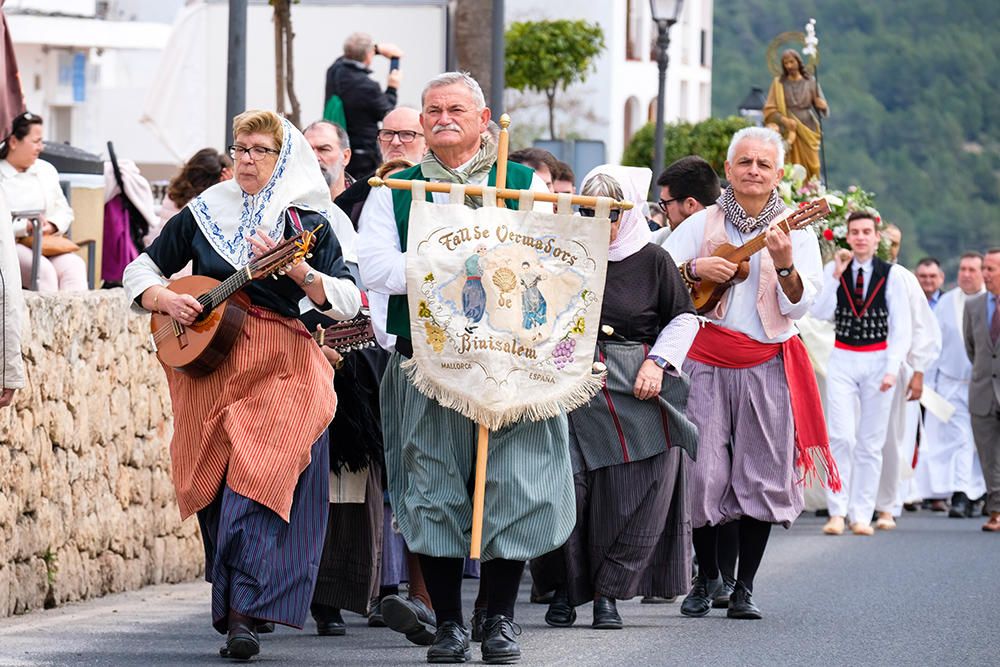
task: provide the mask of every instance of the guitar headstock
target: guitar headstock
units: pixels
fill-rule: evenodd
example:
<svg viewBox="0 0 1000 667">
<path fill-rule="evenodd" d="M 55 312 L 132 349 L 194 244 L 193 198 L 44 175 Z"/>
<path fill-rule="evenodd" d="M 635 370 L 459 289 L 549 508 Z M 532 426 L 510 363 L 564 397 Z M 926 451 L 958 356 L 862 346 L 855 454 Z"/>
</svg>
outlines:
<svg viewBox="0 0 1000 667">
<path fill-rule="evenodd" d="M 825 198 L 821 198 L 807 203 L 804 203 L 786 219 L 788 231 L 802 229 L 826 217 L 830 212 L 829 202 Z"/>
<path fill-rule="evenodd" d="M 323 225 L 319 225 L 313 230 L 304 230 L 295 236 L 283 241 L 266 253 L 256 258 L 248 264 L 247 268 L 253 279 L 258 279 L 269 275 L 277 279 L 277 274 L 282 275 L 302 261 L 312 256 L 310 251 L 315 242 L 316 235 Z"/>
<path fill-rule="evenodd" d="M 375 338 L 373 327 L 370 318 L 366 315 L 362 315 L 354 319 L 338 322 L 312 334 L 320 345 L 329 347 L 342 354 L 374 346 Z"/>
</svg>

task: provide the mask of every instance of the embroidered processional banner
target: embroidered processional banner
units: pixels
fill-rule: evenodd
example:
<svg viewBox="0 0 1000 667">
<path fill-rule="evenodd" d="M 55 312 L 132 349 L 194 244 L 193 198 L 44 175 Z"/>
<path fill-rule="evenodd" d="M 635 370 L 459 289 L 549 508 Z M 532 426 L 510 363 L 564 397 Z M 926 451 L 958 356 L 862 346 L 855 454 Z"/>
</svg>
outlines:
<svg viewBox="0 0 1000 667">
<path fill-rule="evenodd" d="M 518 211 L 495 207 L 495 190 L 487 188 L 483 208 L 473 209 L 459 203 L 437 204 L 424 201 L 416 181 L 407 239 L 407 284 L 414 355 L 404 366 L 419 391 L 492 430 L 522 419 L 541 420 L 584 404 L 601 389 L 604 369 L 592 364 L 605 282 L 610 229 L 608 218 L 599 216 L 612 200 L 601 201 L 596 219 L 572 216 L 567 194 L 558 213 L 531 211 L 530 192 L 521 198 Z M 463 190 L 457 186 L 452 191 L 452 202 L 463 202 Z"/>
</svg>

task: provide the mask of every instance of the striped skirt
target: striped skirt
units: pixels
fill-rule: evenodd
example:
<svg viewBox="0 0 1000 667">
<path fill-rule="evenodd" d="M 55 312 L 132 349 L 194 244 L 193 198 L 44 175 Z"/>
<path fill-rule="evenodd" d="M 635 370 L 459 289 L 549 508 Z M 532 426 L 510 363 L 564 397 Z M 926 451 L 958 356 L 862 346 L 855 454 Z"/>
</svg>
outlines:
<svg viewBox="0 0 1000 667">
<path fill-rule="evenodd" d="M 229 609 L 261 621 L 270 621 L 302 629 L 306 619 L 318 571 L 327 519 L 329 465 L 326 430 L 311 447 L 311 461 L 299 477 L 294 492 L 288 521 L 263 505 L 237 493 L 225 482 L 210 504 L 197 512 L 206 556 L 206 580 L 212 584 L 212 624 L 219 633 L 227 633 Z"/>
<path fill-rule="evenodd" d="M 327 529 L 313 602 L 354 612 L 363 615 L 368 613 L 370 600 L 377 599 L 379 593 L 383 530 L 383 497 L 380 466 L 371 462 L 367 477 L 365 503 L 330 503 Z"/>
<path fill-rule="evenodd" d="M 310 449 L 330 423 L 336 408 L 331 367 L 300 321 L 254 306 L 249 312 L 240 335 L 227 358 L 213 373 L 196 379 L 165 366 L 174 417 L 174 432 L 171 442 L 171 475 L 183 519 L 212 503 L 223 483 L 235 492 L 266 506 L 288 521 L 293 494 L 301 474 L 310 462 Z"/>
<path fill-rule="evenodd" d="M 689 477 L 692 526 L 717 525 L 746 516 L 762 521 L 790 526 L 804 508 L 803 491 L 795 461 L 794 428 L 782 354 L 757 366 L 737 369 L 716 367 L 688 359 L 683 368 L 692 378 L 687 414 L 698 428 L 700 439 L 697 460 L 691 465 Z"/>
<path fill-rule="evenodd" d="M 532 577 L 539 592 L 565 587 L 572 605 L 580 605 L 593 599 L 595 593 L 623 600 L 640 594 L 665 597 L 683 594 L 688 590 L 691 568 L 691 527 L 686 499 L 686 477 L 687 455 L 677 447 L 637 462 L 604 467 L 575 474 L 578 522 L 565 546 L 531 562 Z"/>
<path fill-rule="evenodd" d="M 477 433 L 477 424 L 419 393 L 400 367 L 402 357 L 397 353 L 392 356 L 381 386 L 381 407 L 388 482 L 396 520 L 410 551 L 424 555 L 460 558 L 469 554 L 472 513 L 471 491 Z M 482 559 L 528 560 L 560 546 L 569 535 L 575 522 L 573 480 L 568 449 L 566 417 L 562 415 L 539 422 L 524 421 L 490 433 L 485 500 Z"/>
</svg>

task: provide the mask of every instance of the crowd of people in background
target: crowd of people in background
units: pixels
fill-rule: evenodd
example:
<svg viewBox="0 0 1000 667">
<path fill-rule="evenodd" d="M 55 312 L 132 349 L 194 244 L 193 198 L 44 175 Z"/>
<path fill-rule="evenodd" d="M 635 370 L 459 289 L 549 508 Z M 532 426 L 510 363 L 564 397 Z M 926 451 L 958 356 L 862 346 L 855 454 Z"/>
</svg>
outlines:
<svg viewBox="0 0 1000 667">
<path fill-rule="evenodd" d="M 206 547 L 206 576 L 213 584 L 212 623 L 226 638 L 223 657 L 250 658 L 275 622 L 302 628 L 309 612 L 323 637 L 346 634 L 345 609 L 427 648 L 429 662 L 465 662 L 477 640 L 487 663 L 509 663 L 521 658 L 513 609 L 526 563 L 533 579 L 532 601 L 549 604 L 544 620 L 554 628 L 574 625 L 579 605 L 593 602 L 592 628 L 624 628 L 615 601 L 639 596 L 651 604 L 684 597 L 678 613 L 699 618 L 718 608 L 737 620 L 763 617 L 752 595 L 773 524 L 788 527 L 804 510 L 801 476 L 812 469 L 827 480 L 824 534 L 868 536 L 893 529 L 903 512 L 925 509 L 961 519 L 983 514 L 983 531 L 1000 532 L 1000 249 L 971 249 L 960 257 L 956 287 L 948 290 L 940 261 L 925 257 L 911 272 L 896 262 L 901 232 L 862 210 L 849 215 L 845 247 L 824 260 L 812 230 L 782 231 L 773 224 L 787 211 L 777 192 L 786 148 L 778 134 L 764 127 L 741 130 L 730 143 L 723 180 L 701 156 L 686 156 L 659 173 L 610 165 L 597 166 L 580 183 L 583 193 L 633 201 L 635 209 L 614 213 L 601 323 L 616 333 L 599 337 L 600 358 L 613 369 L 605 397 L 569 414 L 539 422 L 520 421 L 491 441 L 490 469 L 505 486 L 489 500 L 517 510 L 487 512 L 483 561 L 467 561 L 467 488 L 475 425 L 417 391 L 399 365 L 412 355 L 405 277 L 407 191 L 372 190 L 370 176 L 494 185 L 497 159 L 496 129 L 476 80 L 462 73 L 441 74 L 423 87 L 420 109 L 397 106 L 402 50 L 358 32 L 326 74 L 326 114 L 300 130 L 269 111 L 238 116 L 228 151 L 199 150 L 171 181 L 159 217 L 123 276 L 137 311 L 166 313 L 182 324 L 194 323 L 203 304 L 165 288 L 170 278 L 192 273 L 220 277 L 282 238 L 323 226 L 313 257 L 273 283 L 250 288 L 252 336 L 227 371 L 206 385 L 166 368 L 174 408 L 173 477 L 183 515 L 197 515 Z M 31 270 L 31 247 L 17 242 L 39 225 L 45 237 L 63 235 L 74 218 L 52 167 L 41 160 L 41 118 L 27 112 L 17 117 L 0 150 L 0 219 L 13 219 L 3 245 L 3 407 L 25 383 L 19 348 L 21 287 Z M 576 194 L 574 169 L 543 149 L 527 147 L 509 153 L 508 187 Z M 364 303 L 379 347 L 342 356 L 296 334 L 358 315 Z M 46 255 L 39 269 L 39 291 L 87 289 L 84 263 L 71 252 Z M 832 322 L 833 349 L 825 368 L 813 368 L 795 322 L 805 318 Z M 726 285 L 745 267 L 748 275 L 699 319 L 689 294 L 699 283 Z M 766 246 L 743 267 L 712 254 L 722 243 L 741 245 L 760 233 Z M 248 202 L 273 223 L 245 243 L 239 211 Z M 287 373 L 262 372 L 262 360 L 277 345 L 287 354 Z M 462 577 L 479 577 L 479 592 L 470 617 L 462 607 Z M 394 61 L 384 91 L 369 75 L 376 55 Z M 526 465 L 518 446 L 546 452 L 545 465 Z M 282 399 L 306 401 L 323 409 L 290 414 Z M 890 238 L 891 258 L 877 257 L 882 234 Z M 220 416 L 237 406 L 251 412 L 235 421 Z M 536 518 L 529 530 L 509 519 L 530 514 Z M 244 427 L 248 422 L 271 424 L 265 434 Z M 262 399 L 249 408 L 241 403 L 248 391 Z M 659 201 L 646 203 L 653 176 Z"/>
</svg>

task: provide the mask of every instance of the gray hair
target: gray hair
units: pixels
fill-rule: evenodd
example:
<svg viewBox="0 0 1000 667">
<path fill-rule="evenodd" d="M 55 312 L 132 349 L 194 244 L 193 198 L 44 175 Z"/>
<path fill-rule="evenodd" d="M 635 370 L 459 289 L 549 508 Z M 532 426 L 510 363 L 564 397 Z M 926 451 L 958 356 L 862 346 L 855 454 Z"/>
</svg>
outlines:
<svg viewBox="0 0 1000 667">
<path fill-rule="evenodd" d="M 784 163 L 785 150 L 781 135 L 774 131 L 763 127 L 746 127 L 736 132 L 733 136 L 728 148 L 727 155 L 727 161 L 732 162 L 735 156 L 735 152 L 737 144 L 744 139 L 750 139 L 773 145 L 776 150 L 776 168 L 781 168 Z"/>
<path fill-rule="evenodd" d="M 478 112 L 486 107 L 485 97 L 481 88 L 477 81 L 468 72 L 453 71 L 438 75 L 430 80 L 425 86 L 421 94 L 421 107 L 423 107 L 425 98 L 427 94 L 431 89 L 449 86 L 459 83 L 463 84 L 471 93 Z"/>
<path fill-rule="evenodd" d="M 363 32 L 356 32 L 347 37 L 344 43 L 343 51 L 346 58 L 360 62 L 364 62 L 370 52 L 374 51 L 375 43 L 371 35 Z"/>
<path fill-rule="evenodd" d="M 349 136 L 346 130 L 338 124 L 328 120 L 323 119 L 311 123 L 303 129 L 303 134 L 319 127 L 329 127 L 333 129 L 337 135 L 341 150 L 350 149 L 350 143 Z"/>
<path fill-rule="evenodd" d="M 622 187 L 618 181 L 613 177 L 607 174 L 601 173 L 596 173 L 583 184 L 581 191 L 582 196 L 609 197 L 617 201 L 621 201 L 625 199 Z"/>
</svg>

